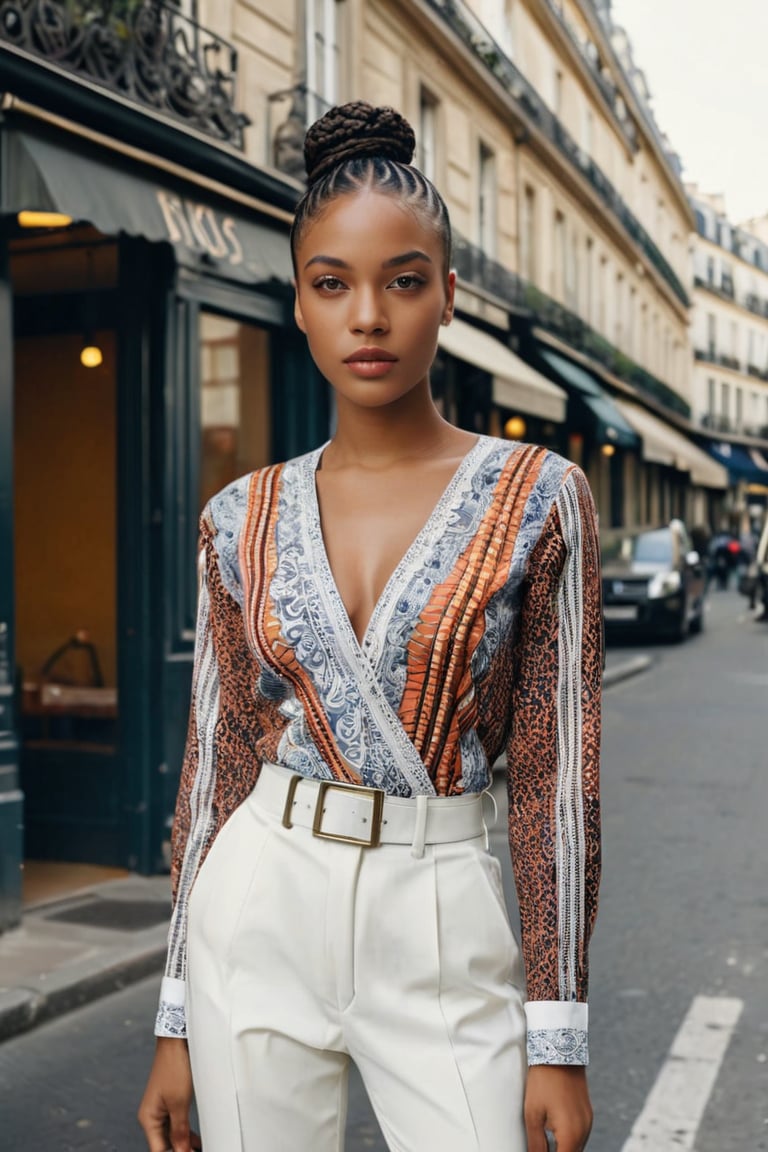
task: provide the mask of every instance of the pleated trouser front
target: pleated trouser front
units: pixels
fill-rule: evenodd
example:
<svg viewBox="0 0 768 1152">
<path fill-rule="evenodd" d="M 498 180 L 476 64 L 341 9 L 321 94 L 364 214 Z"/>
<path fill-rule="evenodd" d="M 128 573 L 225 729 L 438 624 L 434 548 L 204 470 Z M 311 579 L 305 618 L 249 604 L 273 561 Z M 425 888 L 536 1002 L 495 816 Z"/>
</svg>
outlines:
<svg viewBox="0 0 768 1152">
<path fill-rule="evenodd" d="M 385 845 L 372 849 L 319 839 L 306 828 L 288 828 L 259 808 L 256 792 L 241 806 L 217 836 L 194 885 L 189 908 L 187 1008 L 191 1061 L 205 1152 L 339 1152 L 343 1150 L 349 1057 L 357 1064 L 391 1152 L 525 1152 L 522 1101 L 525 1074 L 524 1035 L 519 953 L 505 910 L 498 862 L 486 851 L 483 838 L 427 847 L 416 859 L 409 846 Z"/>
</svg>

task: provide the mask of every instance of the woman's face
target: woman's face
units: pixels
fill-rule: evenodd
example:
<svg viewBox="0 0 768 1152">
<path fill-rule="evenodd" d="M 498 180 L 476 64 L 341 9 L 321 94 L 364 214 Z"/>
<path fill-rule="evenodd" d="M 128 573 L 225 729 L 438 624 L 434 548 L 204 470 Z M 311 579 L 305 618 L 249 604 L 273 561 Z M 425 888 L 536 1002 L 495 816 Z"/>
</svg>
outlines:
<svg viewBox="0 0 768 1152">
<path fill-rule="evenodd" d="M 392 196 L 367 190 L 340 196 L 306 227 L 296 251 L 296 323 L 307 336 L 313 360 L 341 398 L 368 409 L 392 404 L 426 381 L 436 350 L 438 327 L 452 316 L 455 274 L 445 272 L 443 247 L 438 234 Z"/>
</svg>

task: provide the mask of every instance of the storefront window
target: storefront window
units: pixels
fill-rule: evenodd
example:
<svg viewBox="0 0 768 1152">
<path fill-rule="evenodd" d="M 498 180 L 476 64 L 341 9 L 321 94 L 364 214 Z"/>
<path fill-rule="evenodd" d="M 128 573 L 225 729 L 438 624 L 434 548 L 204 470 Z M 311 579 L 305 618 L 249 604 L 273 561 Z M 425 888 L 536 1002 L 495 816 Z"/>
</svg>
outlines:
<svg viewBox="0 0 768 1152">
<path fill-rule="evenodd" d="M 201 508 L 212 495 L 237 477 L 271 462 L 270 351 L 269 331 L 254 324 L 203 311 L 200 315 L 201 373 L 201 451 L 200 500 Z"/>
</svg>

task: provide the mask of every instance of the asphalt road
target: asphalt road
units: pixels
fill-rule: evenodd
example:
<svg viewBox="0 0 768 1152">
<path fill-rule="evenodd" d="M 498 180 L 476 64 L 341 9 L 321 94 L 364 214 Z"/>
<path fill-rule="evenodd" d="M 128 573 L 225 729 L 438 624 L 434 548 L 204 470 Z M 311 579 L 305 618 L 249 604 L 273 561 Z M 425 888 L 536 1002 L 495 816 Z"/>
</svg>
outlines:
<svg viewBox="0 0 768 1152">
<path fill-rule="evenodd" d="M 747 619 L 744 602 L 733 593 L 712 593 L 705 634 L 678 646 L 652 646 L 653 668 L 606 692 L 603 783 L 604 871 L 600 914 L 592 951 L 590 1083 L 597 1117 L 589 1152 L 685 1152 L 758 1152 L 768 1148 L 768 895 L 768 759 L 765 736 L 768 707 L 768 627 Z M 149 1061 L 157 981 L 149 980 L 0 1046 L 0 1152 L 143 1152 L 134 1114 Z M 347 1152 L 386 1152 L 359 1085 L 353 1081 Z M 715 1021 L 700 1020 L 691 1051 L 668 1058 L 679 1029 L 701 1006 L 730 1005 L 738 1016 L 732 1034 Z M 671 1111 L 687 1112 L 696 1112 L 697 1135 L 685 1134 L 684 1114 L 673 1137 L 662 1137 Z M 655 1134 L 630 1141 L 631 1129 L 644 1116 Z M 713 1043 L 721 1055 L 715 1060 L 707 1046 Z"/>
</svg>

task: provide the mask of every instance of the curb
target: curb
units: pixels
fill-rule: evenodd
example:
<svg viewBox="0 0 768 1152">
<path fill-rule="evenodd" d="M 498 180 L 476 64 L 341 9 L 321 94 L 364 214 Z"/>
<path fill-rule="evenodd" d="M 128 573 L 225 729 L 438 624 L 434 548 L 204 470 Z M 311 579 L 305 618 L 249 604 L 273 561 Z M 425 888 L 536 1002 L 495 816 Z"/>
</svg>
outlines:
<svg viewBox="0 0 768 1152">
<path fill-rule="evenodd" d="M 122 989 L 162 970 L 165 962 L 167 947 L 165 941 L 161 947 L 149 948 L 144 952 L 113 961 L 105 966 L 103 961 L 94 965 L 91 971 L 83 970 L 85 966 L 80 964 L 77 972 L 65 975 L 58 984 L 45 991 L 38 988 L 22 988 L 0 989 L 0 1043 L 48 1021 Z"/>
<path fill-rule="evenodd" d="M 640 654 L 632 657 L 612 668 L 605 669 L 603 675 L 603 687 L 607 688 L 646 671 L 653 663 L 653 658 L 646 654 Z"/>
<path fill-rule="evenodd" d="M 152 946 L 128 956 L 110 958 L 105 965 L 103 956 L 89 965 L 82 962 L 74 967 L 75 971 L 63 972 L 59 981 L 53 978 L 49 989 L 29 987 L 0 990 L 0 1042 L 26 1031 L 48 1020 L 64 1014 L 126 987 L 162 970 L 165 961 L 167 946 L 164 939 L 161 946 Z"/>
</svg>

